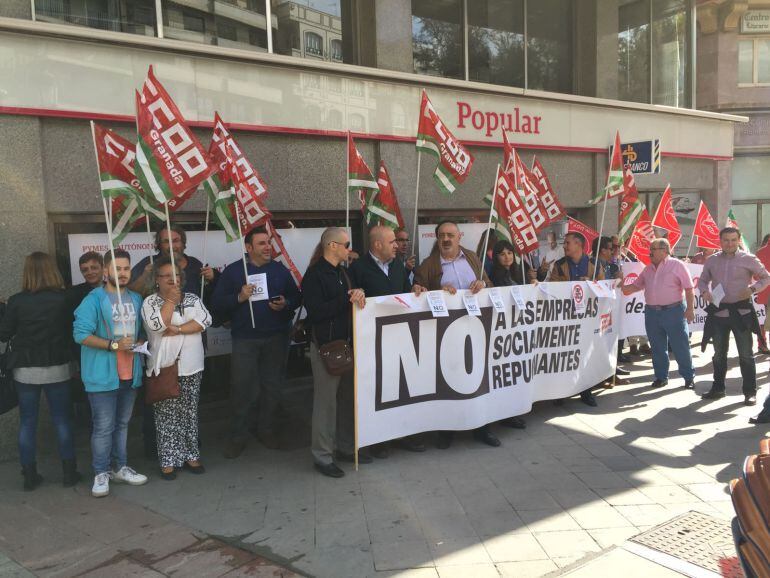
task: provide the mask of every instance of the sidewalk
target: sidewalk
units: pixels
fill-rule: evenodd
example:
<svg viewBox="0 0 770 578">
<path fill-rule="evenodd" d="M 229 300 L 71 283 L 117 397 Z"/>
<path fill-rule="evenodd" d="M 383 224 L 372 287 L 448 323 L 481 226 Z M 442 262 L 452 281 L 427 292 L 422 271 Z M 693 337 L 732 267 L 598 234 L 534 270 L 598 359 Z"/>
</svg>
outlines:
<svg viewBox="0 0 770 578">
<path fill-rule="evenodd" d="M 558 408 L 548 401 L 536 405 L 523 432 L 494 425 L 503 447 L 493 449 L 474 442 L 469 435 L 458 435 L 452 448 L 443 452 L 430 445 L 423 455 L 394 450 L 389 458 L 362 467 L 357 474 L 346 464 L 346 478 L 335 480 L 314 473 L 304 430 L 302 443 L 288 443 L 292 450 L 266 450 L 254 440 L 237 461 L 222 458 L 225 423 L 205 424 L 203 455 L 208 471 L 203 477 L 181 473 L 174 483 L 159 480 L 156 464 L 135 460 L 135 467 L 152 478 L 144 487 L 113 486 L 112 496 L 98 501 L 87 496 L 90 484 L 79 485 L 76 491 L 61 489 L 54 457 L 42 461 L 46 484 L 33 493 L 22 493 L 16 464 L 0 464 L 0 551 L 38 575 L 70 575 L 108 563 L 129 570 L 138 565 L 166 575 L 215 576 L 236 569 L 235 575 L 284 575 L 277 565 L 299 573 L 330 578 L 395 576 L 434 577 L 538 576 L 573 571 L 592 557 L 601 562 L 601 575 L 628 573 L 629 555 L 609 550 L 627 539 L 692 509 L 729 521 L 733 512 L 725 484 L 736 475 L 745 455 L 756 452 L 758 441 L 769 430 L 747 424 L 759 408 L 743 407 L 736 356 L 735 363 L 728 375 L 728 397 L 707 403 L 683 386 L 674 372 L 669 387 L 653 391 L 649 356 L 632 366 L 631 384 L 599 392 L 599 408 L 589 408 L 574 398 Z M 693 349 L 699 392 L 710 387 L 710 354 Z M 767 386 L 768 357 L 758 357 L 759 383 Z M 307 398 L 293 411 L 307 418 Z M 249 564 L 266 573 L 247 574 Z M 660 567 L 660 576 L 677 575 Z M 87 464 L 87 451 L 81 451 L 81 463 Z M 265 557 L 277 566 L 263 566 Z M 761 387 L 759 401 L 768 393 Z"/>
</svg>

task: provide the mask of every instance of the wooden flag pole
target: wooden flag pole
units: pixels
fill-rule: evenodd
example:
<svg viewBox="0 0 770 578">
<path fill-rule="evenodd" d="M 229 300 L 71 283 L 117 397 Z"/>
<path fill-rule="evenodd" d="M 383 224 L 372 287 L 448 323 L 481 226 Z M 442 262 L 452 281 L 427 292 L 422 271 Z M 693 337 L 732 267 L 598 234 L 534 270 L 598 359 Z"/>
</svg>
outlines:
<svg viewBox="0 0 770 578">
<path fill-rule="evenodd" d="M 205 224 L 203 244 L 203 261 L 204 267 L 208 266 L 207 259 L 207 240 L 209 228 L 210 212 L 210 196 L 206 194 L 207 203 Z M 203 298 L 203 294 L 205 281 L 205 277 L 201 274 L 201 282 L 200 297 Z"/>
<path fill-rule="evenodd" d="M 115 256 L 112 229 L 111 210 L 108 211 L 107 203 L 104 195 L 100 192 L 102 199 L 103 208 L 107 230 L 109 248 L 111 256 L 111 260 L 119 307 L 119 312 L 122 323 L 124 337 L 128 336 L 128 332 L 126 322 L 116 263 L 115 262 Z M 101 187 L 101 175 L 99 169 L 99 165 L 98 150 L 96 145 L 95 128 L 94 122 L 90 120 L 90 124 L 94 146 L 96 165 Z"/>
<path fill-rule="evenodd" d="M 482 255 L 481 267 L 479 275 L 479 280 L 483 280 L 485 262 L 488 250 L 489 240 L 489 231 L 491 226 L 495 203 L 495 188 L 500 171 L 500 164 L 498 164 L 496 172 L 495 181 L 493 188 L 493 194 L 491 202 L 487 228 L 485 233 L 486 237 L 485 246 Z"/>
<path fill-rule="evenodd" d="M 172 268 L 172 278 L 175 285 L 177 284 L 177 279 L 175 259 L 174 255 L 171 230 L 170 218 L 168 206 L 168 201 L 164 203 L 166 223 L 169 246 L 169 252 Z"/>
<path fill-rule="evenodd" d="M 412 250 L 413 254 L 417 256 L 419 247 L 418 240 L 418 210 L 419 192 L 420 178 L 421 156 L 421 151 L 418 149 L 417 164 L 417 172 L 415 196 L 413 227 Z"/>
<path fill-rule="evenodd" d="M 597 248 L 601 246 L 601 241 L 606 212 L 607 203 L 608 201 L 608 190 L 605 186 L 604 206 L 603 207 L 602 215 L 599 232 L 599 243 L 597 244 Z M 593 281 L 597 280 L 596 279 L 598 267 L 599 267 L 598 250 L 597 251 L 597 255 L 594 256 L 595 264 L 594 268 Z"/>
<path fill-rule="evenodd" d="M 355 470 L 358 471 L 359 465 L 359 459 L 358 454 L 359 450 L 358 417 L 358 377 L 357 366 L 354 362 L 354 434 L 354 462 Z M 356 311 L 357 305 L 353 304 L 352 307 L 352 319 L 353 345 L 355 348 L 356 336 Z"/>
<path fill-rule="evenodd" d="M 350 131 L 348 131 L 346 145 L 345 149 L 346 163 L 345 185 L 346 207 L 346 220 L 345 225 L 346 233 L 350 235 L 349 228 L 350 201 L 348 184 L 350 172 L 349 162 L 350 150 L 349 152 L 351 138 Z"/>
<path fill-rule="evenodd" d="M 153 240 L 150 223 L 150 217 L 149 212 L 145 211 L 145 215 L 146 229 L 148 237 L 148 241 L 150 245 L 149 257 L 151 265 L 154 265 L 154 253 L 152 249 L 153 244 Z"/>
<path fill-rule="evenodd" d="M 242 258 L 245 280 L 245 284 L 248 284 L 248 273 L 246 257 L 245 239 L 240 228 L 241 224 L 238 200 L 235 195 L 234 188 L 231 188 L 231 196 L 232 196 L 235 209 L 238 228 L 239 234 L 240 232 L 243 248 Z M 255 319 L 250 297 L 247 301 L 251 318 L 252 328 L 255 329 Z"/>
<path fill-rule="evenodd" d="M 696 237 L 694 230 L 691 234 L 691 238 L 689 243 L 687 253 L 685 258 L 689 260 L 691 250 L 694 238 Z"/>
</svg>

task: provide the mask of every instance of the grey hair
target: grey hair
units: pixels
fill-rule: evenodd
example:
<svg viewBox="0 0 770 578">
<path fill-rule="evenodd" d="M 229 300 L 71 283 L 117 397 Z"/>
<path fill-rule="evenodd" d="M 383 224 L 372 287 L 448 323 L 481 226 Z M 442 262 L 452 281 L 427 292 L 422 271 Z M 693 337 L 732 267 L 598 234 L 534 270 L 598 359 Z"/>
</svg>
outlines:
<svg viewBox="0 0 770 578">
<path fill-rule="evenodd" d="M 147 284 L 147 294 L 158 292 L 158 287 L 157 274 L 161 267 L 168 265 L 171 266 L 171 260 L 170 256 L 163 256 L 155 259 Z M 185 272 L 175 260 L 174 266 L 177 272 L 177 279 L 180 287 L 184 287 L 185 281 Z"/>
<path fill-rule="evenodd" d="M 339 227 L 328 227 L 322 234 L 320 242 L 323 247 L 327 246 L 330 242 L 335 241 L 335 242 L 339 239 L 340 235 L 347 235 L 346 229 Z"/>
<path fill-rule="evenodd" d="M 668 253 L 670 254 L 671 250 L 669 239 L 662 237 L 659 238 L 655 238 L 651 243 L 651 247 L 655 246 L 656 248 L 665 247 Z"/>
</svg>

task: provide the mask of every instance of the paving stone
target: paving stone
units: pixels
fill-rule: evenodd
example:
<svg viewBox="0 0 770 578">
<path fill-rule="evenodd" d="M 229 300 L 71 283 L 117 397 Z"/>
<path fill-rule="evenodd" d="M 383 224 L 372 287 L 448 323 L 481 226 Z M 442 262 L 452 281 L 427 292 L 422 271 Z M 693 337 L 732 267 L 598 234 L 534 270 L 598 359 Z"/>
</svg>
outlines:
<svg viewBox="0 0 770 578">
<path fill-rule="evenodd" d="M 465 565 L 437 566 L 437 570 L 440 578 L 466 578 L 470 576 L 474 578 L 499 578 L 499 574 L 494 564 L 467 564 Z"/>
<path fill-rule="evenodd" d="M 315 544 L 317 548 L 328 548 L 338 546 L 368 546 L 370 542 L 369 534 L 365 519 L 362 518 L 357 520 L 342 522 L 317 524 L 315 531 Z"/>
<path fill-rule="evenodd" d="M 561 509 L 559 510 L 541 510 L 521 511 L 517 513 L 527 525 L 532 532 L 562 531 L 571 530 L 579 530 L 580 526 L 568 513 Z"/>
<path fill-rule="evenodd" d="M 538 560 L 534 561 L 497 563 L 497 570 L 503 578 L 538 578 L 551 573 L 557 570 L 557 565 L 550 560 Z"/>
<path fill-rule="evenodd" d="M 156 577 L 161 578 L 162 574 L 136 561 L 126 558 L 124 558 L 113 564 L 103 566 L 81 575 L 85 578 L 100 578 L 131 577 L 131 576 L 152 578 Z"/>
<path fill-rule="evenodd" d="M 442 566 L 491 564 L 492 561 L 481 539 L 477 538 L 458 538 L 431 542 L 428 544 L 440 574 Z"/>
<path fill-rule="evenodd" d="M 606 549 L 621 544 L 630 538 L 639 534 L 639 530 L 634 526 L 606 529 L 591 529 L 587 531 L 602 549 Z"/>
<path fill-rule="evenodd" d="M 542 532 L 535 533 L 535 537 L 551 559 L 571 557 L 576 556 L 581 557 L 588 553 L 601 551 L 602 550 L 586 530 L 574 530 L 570 531 Z"/>
<path fill-rule="evenodd" d="M 115 548 L 142 563 L 149 565 L 177 551 L 189 548 L 200 541 L 188 528 L 172 523 L 151 530 L 147 532 L 140 532 L 124 539 L 114 544 Z"/>
<path fill-rule="evenodd" d="M 255 555 L 247 551 L 235 548 L 215 539 L 208 539 L 192 547 L 174 554 L 151 565 L 154 569 L 164 574 L 184 576 L 194 574 L 202 576 L 220 576 L 254 559 Z"/>
<path fill-rule="evenodd" d="M 434 567 L 434 560 L 427 543 L 423 540 L 411 540 L 391 543 L 377 543 L 372 545 L 372 550 L 375 569 L 379 571 L 390 570 L 400 570 L 423 567 Z"/>
<path fill-rule="evenodd" d="M 633 525 L 614 508 L 610 506 L 598 505 L 590 505 L 569 509 L 569 515 L 584 529 L 624 528 Z"/>
<path fill-rule="evenodd" d="M 506 534 L 484 538 L 483 542 L 489 556 L 494 563 L 539 560 L 543 560 L 549 557 L 542 548 L 536 538 L 531 534 L 517 533 L 519 534 Z"/>
</svg>

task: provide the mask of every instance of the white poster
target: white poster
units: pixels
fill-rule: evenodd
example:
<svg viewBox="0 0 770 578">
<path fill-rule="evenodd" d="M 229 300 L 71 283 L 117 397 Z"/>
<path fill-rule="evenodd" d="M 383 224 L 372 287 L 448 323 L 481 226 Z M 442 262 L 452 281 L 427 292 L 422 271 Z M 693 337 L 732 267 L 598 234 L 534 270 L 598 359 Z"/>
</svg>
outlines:
<svg viewBox="0 0 770 578">
<path fill-rule="evenodd" d="M 597 299 L 582 282 L 550 284 L 553 297 L 546 296 L 534 286 L 523 286 L 525 308 L 517 308 L 509 291 L 500 292 L 506 311 L 496 313 L 484 289 L 479 295 L 481 317 L 468 315 L 461 294 L 445 295 L 449 316 L 434 318 L 425 293 L 417 299 L 412 312 L 406 312 L 394 302 L 369 299 L 363 311 L 356 309 L 354 338 L 356 355 L 358 440 L 361 447 L 425 431 L 442 430 L 466 430 L 530 411 L 533 402 L 572 396 L 603 381 L 614 373 L 618 337 L 616 299 Z M 585 312 L 576 314 L 571 290 L 574 283 L 584 286 Z"/>
<path fill-rule="evenodd" d="M 627 296 L 623 296 L 621 300 L 622 306 L 620 318 L 620 338 L 646 335 L 644 319 L 645 299 L 643 290 Z M 706 316 L 705 308 L 706 304 L 697 288 L 697 284 L 703 269 L 702 265 L 686 263 L 688 269 L 695 285 L 694 294 L 694 310 L 695 318 L 694 322 L 689 324 L 690 332 L 702 331 Z M 626 284 L 632 284 L 645 267 L 643 263 L 628 262 L 623 264 L 624 280 Z M 758 302 L 756 294 L 753 298 L 760 324 L 764 324 L 765 312 L 765 304 Z"/>
</svg>

